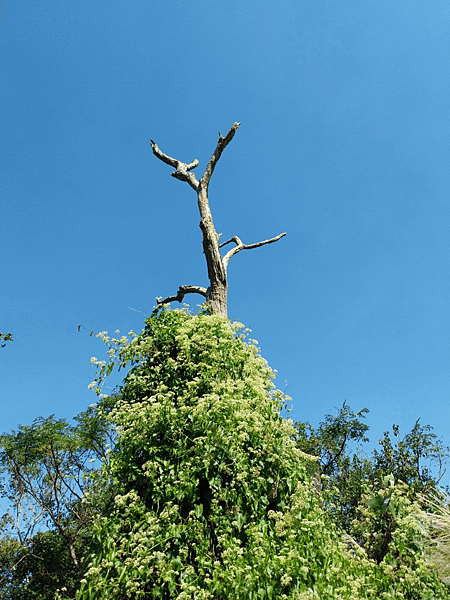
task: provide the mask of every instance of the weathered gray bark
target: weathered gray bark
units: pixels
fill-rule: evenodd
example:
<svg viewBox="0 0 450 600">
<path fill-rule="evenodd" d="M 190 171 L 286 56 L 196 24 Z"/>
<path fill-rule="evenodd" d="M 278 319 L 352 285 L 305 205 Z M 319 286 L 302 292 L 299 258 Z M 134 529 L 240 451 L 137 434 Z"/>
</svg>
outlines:
<svg viewBox="0 0 450 600">
<path fill-rule="evenodd" d="M 275 242 L 287 234 L 283 233 L 274 238 L 246 246 L 236 235 L 226 242 L 219 244 L 220 235 L 215 230 L 208 199 L 208 190 L 210 179 L 217 163 L 223 151 L 233 138 L 241 123 L 234 123 L 224 138 L 219 132 L 219 140 L 202 178 L 198 181 L 191 171 L 197 167 L 200 162 L 196 159 L 188 164 L 172 158 L 162 152 L 155 142 L 151 140 L 152 149 L 155 156 L 176 169 L 171 175 L 180 180 L 185 181 L 197 192 L 198 204 L 201 218 L 200 225 L 203 235 L 203 248 L 206 259 L 210 284 L 207 290 L 202 287 L 190 285 L 180 287 L 176 295 L 161 299 L 157 299 L 159 305 L 177 300 L 181 303 L 186 293 L 197 293 L 203 295 L 206 299 L 206 304 L 210 306 L 212 313 L 227 318 L 227 268 L 229 260 L 233 255 L 244 249 L 250 249 Z M 232 242 L 237 245 L 222 257 L 219 249 Z"/>
</svg>

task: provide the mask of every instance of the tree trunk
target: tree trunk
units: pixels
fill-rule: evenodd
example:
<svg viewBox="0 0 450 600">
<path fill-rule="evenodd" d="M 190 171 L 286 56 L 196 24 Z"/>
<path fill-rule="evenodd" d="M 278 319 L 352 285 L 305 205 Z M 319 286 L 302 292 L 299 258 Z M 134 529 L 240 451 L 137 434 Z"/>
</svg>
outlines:
<svg viewBox="0 0 450 600">
<path fill-rule="evenodd" d="M 219 132 L 219 141 L 202 178 L 198 181 L 191 171 L 199 165 L 197 158 L 188 165 L 161 152 L 155 142 L 151 140 L 152 150 L 156 157 L 177 170 L 170 174 L 176 178 L 186 182 L 196 191 L 201 219 L 200 225 L 203 235 L 203 250 L 206 258 L 209 282 L 210 282 L 208 289 L 198 286 L 181 286 L 175 296 L 157 299 L 158 305 L 176 301 L 182 302 L 186 293 L 197 293 L 203 295 L 206 299 L 205 304 L 210 307 L 212 313 L 227 318 L 227 268 L 229 259 L 242 249 L 250 249 L 274 242 L 287 234 L 281 234 L 274 238 L 253 244 L 247 245 L 243 244 L 239 238 L 235 236 L 226 242 L 219 245 L 220 236 L 215 230 L 209 205 L 208 192 L 209 182 L 216 165 L 224 149 L 233 138 L 240 124 L 235 122 L 224 138 Z M 220 248 L 233 241 L 237 246 L 221 257 Z"/>
</svg>

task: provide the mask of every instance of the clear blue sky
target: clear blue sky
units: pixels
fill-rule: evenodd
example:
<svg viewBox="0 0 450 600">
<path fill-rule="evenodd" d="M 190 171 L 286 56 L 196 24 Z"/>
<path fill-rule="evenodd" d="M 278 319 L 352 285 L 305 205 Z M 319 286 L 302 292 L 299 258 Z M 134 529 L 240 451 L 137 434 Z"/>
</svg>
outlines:
<svg viewBox="0 0 450 600">
<path fill-rule="evenodd" d="M 450 4 L 442 0 L 379 0 L 177 1 L 5 0 L 1 3 L 0 44 L 1 297 L 0 331 L 13 333 L 14 341 L 0 351 L 1 432 L 44 416 L 72 417 L 97 399 L 87 387 L 95 375 L 89 357 L 104 355 L 105 346 L 86 330 L 139 331 L 152 309 L 156 297 L 174 294 L 180 284 L 208 285 L 195 194 L 188 185 L 170 177 L 171 169 L 152 156 L 149 139 L 153 138 L 164 152 L 188 162 L 198 157 L 197 177 L 201 176 L 221 131 L 224 135 L 235 120 L 243 123 L 224 153 L 211 180 L 210 203 L 217 230 L 227 239 L 236 234 L 247 244 L 288 232 L 277 244 L 238 254 L 229 263 L 229 316 L 250 326 L 265 358 L 279 373 L 278 385 L 293 397 L 293 418 L 316 424 L 345 400 L 355 411 L 367 406 L 373 447 L 384 430 L 397 423 L 404 435 L 419 417 L 450 444 L 449 394 L 450 390 Z M 190 295 L 193 306 L 202 299 Z"/>
</svg>

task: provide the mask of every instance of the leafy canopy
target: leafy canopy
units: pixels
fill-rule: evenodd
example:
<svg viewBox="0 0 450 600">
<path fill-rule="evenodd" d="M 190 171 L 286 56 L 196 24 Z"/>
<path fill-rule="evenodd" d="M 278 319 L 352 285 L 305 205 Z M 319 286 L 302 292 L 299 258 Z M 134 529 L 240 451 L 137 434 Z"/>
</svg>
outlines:
<svg viewBox="0 0 450 600">
<path fill-rule="evenodd" d="M 437 435 L 432 432 L 432 427 L 428 425 L 423 426 L 418 419 L 411 431 L 401 438 L 398 425 L 393 425 L 394 444 L 389 431 L 385 431 L 383 436 L 379 441 L 379 448 L 375 448 L 369 457 L 363 452 L 361 444 L 368 441 L 366 434 L 368 427 L 363 421 L 369 411 L 365 408 L 356 413 L 345 402 L 335 415 L 328 414 L 318 427 L 314 428 L 307 422 L 295 423 L 297 443 L 300 449 L 318 457 L 318 463 L 314 466 L 316 474 L 325 476 L 324 486 L 331 495 L 333 500 L 330 511 L 336 524 L 347 532 L 351 533 L 353 520 L 357 517 L 358 507 L 363 500 L 363 496 L 378 487 L 385 477 L 394 476 L 395 481 L 406 484 L 413 498 L 436 488 L 445 470 L 449 449 Z M 432 473 L 437 466 L 437 474 Z"/>
<path fill-rule="evenodd" d="M 0 495 L 5 512 L 0 521 L 0 599 L 19 600 L 33 598 L 41 600 L 53 600 L 55 592 L 63 581 L 67 592 L 73 596 L 82 574 L 81 558 L 87 552 L 90 524 L 95 512 L 100 510 L 107 497 L 105 486 L 98 495 L 92 477 L 106 451 L 107 445 L 113 443 L 111 424 L 105 418 L 114 399 L 103 399 L 101 406 L 93 405 L 74 419 L 76 424 L 70 425 L 65 419 L 37 418 L 30 426 L 19 425 L 17 431 L 0 435 Z M 86 502 L 86 494 L 89 489 L 90 502 Z"/>
</svg>

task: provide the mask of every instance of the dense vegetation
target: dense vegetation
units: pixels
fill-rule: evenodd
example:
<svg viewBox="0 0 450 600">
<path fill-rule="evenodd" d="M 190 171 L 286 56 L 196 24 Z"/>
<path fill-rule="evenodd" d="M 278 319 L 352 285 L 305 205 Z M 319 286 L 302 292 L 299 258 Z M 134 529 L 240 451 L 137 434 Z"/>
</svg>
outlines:
<svg viewBox="0 0 450 600">
<path fill-rule="evenodd" d="M 366 408 L 356 413 L 345 403 L 335 416 L 327 415 L 318 428 L 283 417 L 288 399 L 273 386 L 273 374 L 242 326 L 209 314 L 192 315 L 184 310 L 159 310 L 146 320 L 142 334 L 114 339 L 101 335 L 108 347 L 109 362 L 96 361 L 98 402 L 76 418 L 75 424 L 49 417 L 0 437 L 1 492 L 10 506 L 2 521 L 0 548 L 0 599 L 101 599 L 268 599 L 449 598 L 450 590 L 442 560 L 446 550 L 433 532 L 436 514 L 445 533 L 445 497 L 433 495 L 448 451 L 427 426 L 418 423 L 403 439 L 394 425 L 394 445 L 388 431 L 370 456 L 364 455 L 357 445 L 367 441 Z M 129 369 L 121 386 L 113 396 L 102 396 L 102 383 L 115 367 Z M 430 460 L 438 474 L 432 474 Z"/>
</svg>

